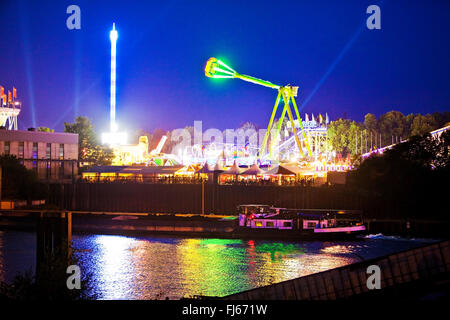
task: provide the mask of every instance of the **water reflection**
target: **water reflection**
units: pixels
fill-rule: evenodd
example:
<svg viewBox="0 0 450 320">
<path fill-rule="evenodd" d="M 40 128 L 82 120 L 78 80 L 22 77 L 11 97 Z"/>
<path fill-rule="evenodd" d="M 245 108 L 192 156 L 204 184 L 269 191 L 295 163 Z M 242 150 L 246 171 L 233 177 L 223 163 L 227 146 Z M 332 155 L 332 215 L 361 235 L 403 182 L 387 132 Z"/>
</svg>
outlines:
<svg viewBox="0 0 450 320">
<path fill-rule="evenodd" d="M 177 299 L 187 296 L 201 295 L 212 296 L 222 296 L 249 289 L 287 280 L 337 267 L 365 259 L 383 255 L 420 245 L 409 241 L 390 241 L 374 239 L 352 242 L 303 242 L 213 239 L 141 237 L 134 237 L 103 235 L 73 235 L 74 254 L 79 261 L 82 272 L 90 274 L 90 284 L 96 297 L 100 299 Z M 35 252 L 35 237 L 34 233 L 14 232 L 0 232 L 0 279 L 12 280 L 12 275 L 34 266 Z"/>
<path fill-rule="evenodd" d="M 198 295 L 221 296 L 290 279 L 344 265 L 356 261 L 357 257 L 348 254 L 345 245 L 341 251 L 333 249 L 328 252 L 323 243 L 296 243 L 267 241 L 214 239 L 178 239 L 156 238 L 137 238 L 118 236 L 95 235 L 95 236 L 74 237 L 74 243 L 78 245 L 75 252 L 82 262 L 82 268 L 91 271 L 93 286 L 100 299 L 148 299 L 163 298 L 178 299 L 182 297 Z"/>
<path fill-rule="evenodd" d="M 132 298 L 131 293 L 133 289 L 133 284 L 130 280 L 130 275 L 134 274 L 133 249 L 137 242 L 136 239 L 119 236 L 106 236 L 97 236 L 93 243 L 94 247 L 99 251 L 90 269 L 95 274 L 96 286 L 105 288 L 103 293 L 106 298 L 111 299 Z"/>
</svg>

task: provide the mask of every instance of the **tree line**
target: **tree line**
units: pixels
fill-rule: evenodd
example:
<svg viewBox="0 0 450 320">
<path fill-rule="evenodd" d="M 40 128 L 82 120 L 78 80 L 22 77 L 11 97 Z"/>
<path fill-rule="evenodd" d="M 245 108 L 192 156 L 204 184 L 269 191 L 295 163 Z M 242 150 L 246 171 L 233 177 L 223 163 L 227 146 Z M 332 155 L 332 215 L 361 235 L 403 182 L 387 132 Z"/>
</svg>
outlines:
<svg viewBox="0 0 450 320">
<path fill-rule="evenodd" d="M 344 156 L 361 154 L 380 147 L 384 147 L 410 138 L 414 136 L 420 136 L 442 127 L 450 125 L 450 112 L 436 112 L 424 115 L 420 114 L 410 114 L 406 116 L 401 112 L 397 111 L 389 111 L 378 118 L 372 113 L 365 114 L 364 122 L 359 122 L 348 119 L 344 119 L 340 118 L 329 123 L 328 130 L 329 148 Z"/>
<path fill-rule="evenodd" d="M 450 112 L 435 112 L 431 114 L 413 114 L 405 115 L 398 111 L 389 111 L 378 118 L 372 113 L 365 114 L 364 122 L 359 122 L 349 119 L 340 118 L 328 124 L 328 147 L 330 151 L 335 151 L 343 156 L 351 155 L 355 156 L 373 149 L 393 144 L 407 139 L 413 136 L 419 136 L 439 128 L 450 125 Z M 85 117 L 77 117 L 74 123 L 65 123 L 65 132 L 78 133 L 79 137 L 79 159 L 82 164 L 110 165 L 114 155 L 112 149 L 100 144 L 100 140 L 89 118 Z M 152 131 L 137 129 L 130 137 L 130 144 L 137 143 L 139 136 L 147 136 L 149 144 L 149 152 L 157 146 L 163 135 L 168 136 L 161 152 L 166 153 L 172 153 L 177 141 L 172 141 L 173 131 L 157 128 Z M 250 122 L 244 122 L 238 127 L 245 130 L 250 129 L 258 130 L 259 126 Z M 185 129 L 193 135 L 194 128 L 188 125 Z M 282 130 L 286 130 L 287 119 L 283 119 Z M 275 119 L 274 126 L 278 125 L 278 119 Z M 43 131 L 48 128 L 39 128 L 39 131 Z"/>
<path fill-rule="evenodd" d="M 449 219 L 448 210 L 448 182 L 450 178 L 450 130 L 446 130 L 438 137 L 433 137 L 429 134 L 411 136 L 409 140 L 403 143 L 395 145 L 392 149 L 386 151 L 381 155 L 374 154 L 359 164 L 355 170 L 349 172 L 347 184 L 351 191 L 365 199 L 367 203 L 367 211 L 372 212 L 372 216 L 377 217 L 431 219 L 436 218 Z"/>
</svg>

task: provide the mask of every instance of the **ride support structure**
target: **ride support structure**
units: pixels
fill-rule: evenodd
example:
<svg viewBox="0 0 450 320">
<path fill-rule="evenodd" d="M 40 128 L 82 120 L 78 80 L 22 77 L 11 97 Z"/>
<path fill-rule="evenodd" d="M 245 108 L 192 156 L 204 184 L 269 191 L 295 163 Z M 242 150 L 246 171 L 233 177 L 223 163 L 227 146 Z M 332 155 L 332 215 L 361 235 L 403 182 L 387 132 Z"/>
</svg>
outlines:
<svg viewBox="0 0 450 320">
<path fill-rule="evenodd" d="M 274 141 L 278 141 L 281 125 L 287 113 L 295 139 L 298 148 L 301 156 L 305 157 L 302 146 L 302 141 L 308 152 L 308 156 L 311 158 L 312 154 L 304 129 L 303 131 L 302 123 L 298 108 L 295 99 L 298 91 L 298 87 L 289 85 L 283 86 L 277 85 L 265 80 L 260 79 L 246 75 L 240 74 L 220 60 L 213 57 L 207 61 L 205 68 L 205 76 L 212 78 L 237 78 L 245 81 L 264 86 L 277 90 L 278 93 L 265 135 L 258 154 L 258 158 L 262 158 L 265 153 L 270 133 L 275 129 L 274 135 L 271 137 Z M 277 127 L 273 129 L 274 120 L 281 100 L 284 100 L 284 106 Z M 295 126 L 295 118 L 290 106 L 291 101 L 294 108 L 295 114 L 303 136 L 303 141 L 300 140 Z M 273 149 L 272 144 L 268 146 L 269 152 L 269 158 L 273 159 Z"/>
</svg>

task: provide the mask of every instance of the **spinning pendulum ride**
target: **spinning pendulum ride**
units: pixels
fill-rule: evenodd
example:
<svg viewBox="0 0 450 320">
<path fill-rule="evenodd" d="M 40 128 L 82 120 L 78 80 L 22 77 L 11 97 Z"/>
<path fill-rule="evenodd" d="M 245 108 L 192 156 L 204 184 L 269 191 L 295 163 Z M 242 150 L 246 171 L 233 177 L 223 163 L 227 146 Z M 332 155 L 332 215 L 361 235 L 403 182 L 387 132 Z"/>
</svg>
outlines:
<svg viewBox="0 0 450 320">
<path fill-rule="evenodd" d="M 277 90 L 278 94 L 275 103 L 270 119 L 258 156 L 259 158 L 263 158 L 270 132 L 272 128 L 275 116 L 281 99 L 284 101 L 284 106 L 275 134 L 275 140 L 278 138 L 282 123 L 287 112 L 299 152 L 302 157 L 305 157 L 300 140 L 298 136 L 292 111 L 290 107 L 290 101 L 291 101 L 303 136 L 303 140 L 310 157 L 312 156 L 311 150 L 308 143 L 306 135 L 303 129 L 301 118 L 294 98 L 297 94 L 298 88 L 290 85 L 283 86 L 277 85 L 267 81 L 246 75 L 240 74 L 220 60 L 213 57 L 207 60 L 205 68 L 205 76 L 212 78 L 237 78 L 249 82 L 271 88 Z M 273 150 L 272 146 L 269 146 L 269 159 L 273 159 Z"/>
</svg>

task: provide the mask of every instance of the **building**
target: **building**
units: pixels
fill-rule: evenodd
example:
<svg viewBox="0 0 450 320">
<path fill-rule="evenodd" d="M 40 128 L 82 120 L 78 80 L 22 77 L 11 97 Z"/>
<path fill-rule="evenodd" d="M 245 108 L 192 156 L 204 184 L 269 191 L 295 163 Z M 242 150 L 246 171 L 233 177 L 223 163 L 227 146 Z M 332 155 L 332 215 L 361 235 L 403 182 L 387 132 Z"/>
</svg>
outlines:
<svg viewBox="0 0 450 320">
<path fill-rule="evenodd" d="M 7 154 L 16 156 L 26 168 L 36 170 L 39 179 L 47 181 L 71 181 L 78 174 L 78 134 L 66 133 L 40 132 L 36 131 L 8 130 L 0 130 L 0 154 L 3 155 Z"/>
<path fill-rule="evenodd" d="M 83 171 L 81 175 L 83 180 L 93 182 L 126 180 L 138 182 L 171 182 L 174 177 L 181 177 L 192 176 L 192 175 L 185 166 L 181 165 L 161 166 L 117 166 L 113 165 L 111 166 L 95 166 Z"/>
</svg>

